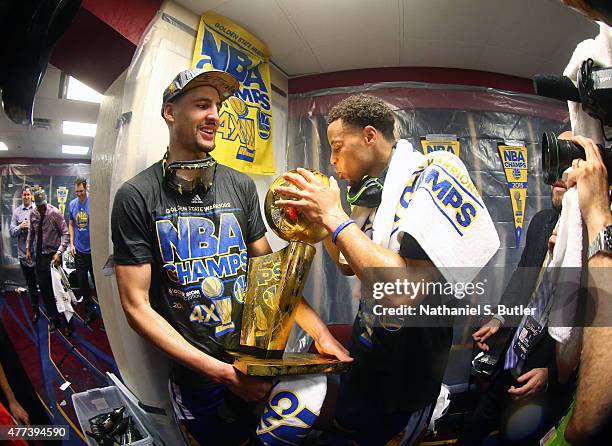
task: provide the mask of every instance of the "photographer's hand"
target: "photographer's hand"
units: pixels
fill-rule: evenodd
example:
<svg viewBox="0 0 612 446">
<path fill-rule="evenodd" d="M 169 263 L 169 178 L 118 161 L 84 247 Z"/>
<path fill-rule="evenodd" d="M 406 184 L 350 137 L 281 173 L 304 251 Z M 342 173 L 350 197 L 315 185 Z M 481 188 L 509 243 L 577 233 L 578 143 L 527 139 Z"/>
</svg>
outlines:
<svg viewBox="0 0 612 446">
<path fill-rule="evenodd" d="M 589 243 L 591 243 L 601 229 L 612 223 L 612 215 L 610 211 L 608 192 L 609 188 L 607 171 L 598 148 L 591 139 L 581 136 L 574 136 L 571 140 L 584 148 L 587 160 L 574 159 L 572 163 L 572 170 L 567 179 L 568 188 L 576 185 L 578 190 L 581 213 L 588 231 Z"/>
<path fill-rule="evenodd" d="M 492 318 L 478 330 L 474 332 L 472 336 L 477 345 L 481 350 L 485 351 L 489 351 L 489 346 L 485 341 L 492 336 L 497 333 L 502 324 L 500 320 L 496 318 Z"/>
</svg>

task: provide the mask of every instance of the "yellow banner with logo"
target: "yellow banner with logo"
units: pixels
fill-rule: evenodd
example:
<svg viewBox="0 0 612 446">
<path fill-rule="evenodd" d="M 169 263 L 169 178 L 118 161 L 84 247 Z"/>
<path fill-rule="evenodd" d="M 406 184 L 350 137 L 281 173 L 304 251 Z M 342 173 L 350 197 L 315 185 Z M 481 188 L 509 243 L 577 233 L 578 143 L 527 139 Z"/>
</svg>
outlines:
<svg viewBox="0 0 612 446">
<path fill-rule="evenodd" d="M 436 135 L 432 134 L 421 137 L 421 143 L 424 155 L 437 151 L 447 151 L 453 153 L 458 157 L 460 157 L 460 143 L 455 135 Z"/>
<path fill-rule="evenodd" d="M 501 157 L 508 186 L 512 205 L 514 218 L 516 239 L 516 247 L 520 246 L 519 245 L 524 223 L 524 217 L 528 185 L 527 166 L 528 168 L 527 148 L 523 145 L 514 144 L 498 143 L 498 149 Z"/>
<path fill-rule="evenodd" d="M 240 87 L 236 94 L 223 103 L 220 113 L 220 123 L 216 140 L 216 148 L 212 154 L 217 161 L 245 173 L 254 174 L 275 175 L 272 139 L 272 109 L 271 86 L 268 59 L 269 54 L 265 45 L 243 28 L 224 17 L 210 11 L 201 16 L 191 68 L 212 68 L 228 72 L 239 80 Z"/>
<path fill-rule="evenodd" d="M 58 207 L 60 214 L 64 214 L 65 210 L 66 203 L 68 198 L 68 189 L 63 186 L 58 188 L 57 187 L 56 194 L 58 205 Z"/>
</svg>

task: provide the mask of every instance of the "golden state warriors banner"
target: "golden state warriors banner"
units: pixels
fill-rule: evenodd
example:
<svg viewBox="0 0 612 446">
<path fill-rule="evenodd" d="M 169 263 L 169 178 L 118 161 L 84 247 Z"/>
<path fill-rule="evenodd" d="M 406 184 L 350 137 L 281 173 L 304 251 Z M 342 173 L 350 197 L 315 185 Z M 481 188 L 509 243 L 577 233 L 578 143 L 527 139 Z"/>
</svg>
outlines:
<svg viewBox="0 0 612 446">
<path fill-rule="evenodd" d="M 424 155 L 427 155 L 436 151 L 447 151 L 453 153 L 458 157 L 460 156 L 460 143 L 455 135 L 441 135 L 432 134 L 421 137 L 421 143 Z"/>
<path fill-rule="evenodd" d="M 217 146 L 213 154 L 217 161 L 245 173 L 269 175 L 275 175 L 272 139 L 272 112 L 271 87 L 268 60 L 268 51 L 265 45 L 240 26 L 217 14 L 209 12 L 201 16 L 191 68 L 213 68 L 228 72 L 240 81 L 240 87 L 237 93 L 224 103 L 220 111 L 220 123 L 216 142 Z"/>
<path fill-rule="evenodd" d="M 524 217 L 526 198 L 528 186 L 527 167 L 527 148 L 523 145 L 509 145 L 499 142 L 498 148 L 502 161 L 511 199 L 513 211 L 516 237 L 516 246 L 518 247 L 520 242 L 524 221 Z"/>
<path fill-rule="evenodd" d="M 65 209 L 65 205 L 67 201 L 68 195 L 68 190 L 66 187 L 62 186 L 63 187 L 59 187 L 56 191 L 56 195 L 58 204 L 58 207 L 60 214 L 64 214 Z"/>
</svg>

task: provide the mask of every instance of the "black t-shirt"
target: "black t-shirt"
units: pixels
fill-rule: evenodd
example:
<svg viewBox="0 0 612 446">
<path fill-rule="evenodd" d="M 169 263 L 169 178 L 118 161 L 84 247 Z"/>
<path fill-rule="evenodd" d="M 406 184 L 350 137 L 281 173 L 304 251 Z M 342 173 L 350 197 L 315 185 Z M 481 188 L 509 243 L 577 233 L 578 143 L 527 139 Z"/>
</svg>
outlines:
<svg viewBox="0 0 612 446">
<path fill-rule="evenodd" d="M 151 284 L 149 294 L 151 305 L 191 344 L 217 359 L 229 361 L 226 350 L 238 349 L 244 296 L 246 287 L 247 245 L 261 238 L 266 231 L 261 214 L 255 185 L 249 177 L 226 166 L 218 164 L 212 188 L 205 193 L 181 195 L 163 186 L 163 174 L 160 161 L 123 184 L 117 193 L 114 201 L 111 220 L 115 264 L 127 265 L 152 263 Z M 204 385 L 208 380 L 177 364 L 172 373 L 175 382 L 199 380 Z"/>
<path fill-rule="evenodd" d="M 374 327 L 369 342 L 364 342 L 362 321 L 358 315 L 353 325 L 350 353 L 356 360 L 355 366 L 362 369 L 362 373 L 355 373 L 355 377 L 363 377 L 352 381 L 355 392 L 359 392 L 372 401 L 372 410 L 382 410 L 388 412 L 399 410 L 417 410 L 435 401 L 439 393 L 452 343 L 452 327 L 410 327 L 394 328 Z M 417 260 L 429 260 L 429 258 L 415 239 L 410 234 L 404 234 L 400 247 L 399 253 L 402 257 Z M 424 298 L 424 302 L 433 305 L 440 305 L 440 296 L 431 295 Z"/>
</svg>

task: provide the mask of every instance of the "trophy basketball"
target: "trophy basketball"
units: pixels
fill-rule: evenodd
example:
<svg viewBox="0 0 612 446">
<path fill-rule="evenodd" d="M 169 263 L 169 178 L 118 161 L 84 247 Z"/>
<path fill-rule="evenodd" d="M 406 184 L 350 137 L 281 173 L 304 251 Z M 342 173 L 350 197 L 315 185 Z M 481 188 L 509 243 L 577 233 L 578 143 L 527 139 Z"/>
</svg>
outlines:
<svg viewBox="0 0 612 446">
<path fill-rule="evenodd" d="M 271 229 L 280 237 L 289 242 L 288 246 L 281 250 L 268 255 L 249 259 L 246 291 L 242 321 L 240 352 L 236 352 L 234 366 L 245 374 L 260 376 L 269 376 L 316 373 L 342 373 L 351 366 L 333 357 L 309 353 L 285 353 L 284 350 L 294 322 L 296 312 L 313 258 L 316 251 L 313 245 L 327 237 L 327 231 L 322 227 L 309 221 L 294 208 L 283 209 L 276 206 L 275 201 L 281 198 L 275 191 L 277 186 L 297 187 L 280 176 L 276 179 L 269 188 L 264 205 L 265 215 Z M 329 178 L 318 171 L 313 171 L 318 180 L 329 185 Z"/>
</svg>

